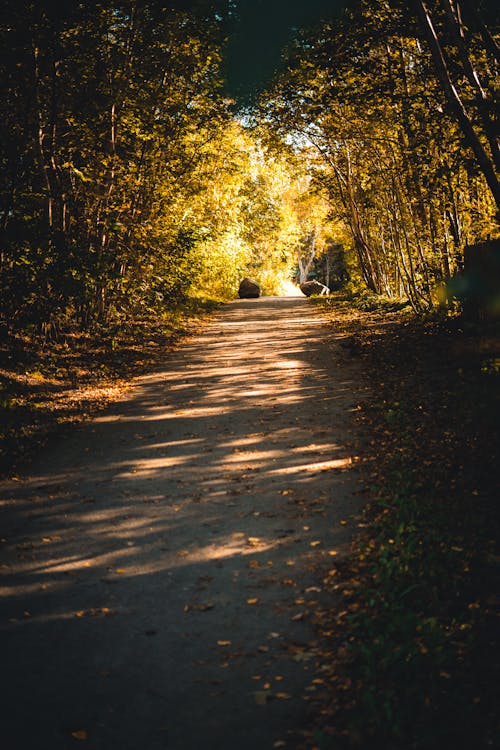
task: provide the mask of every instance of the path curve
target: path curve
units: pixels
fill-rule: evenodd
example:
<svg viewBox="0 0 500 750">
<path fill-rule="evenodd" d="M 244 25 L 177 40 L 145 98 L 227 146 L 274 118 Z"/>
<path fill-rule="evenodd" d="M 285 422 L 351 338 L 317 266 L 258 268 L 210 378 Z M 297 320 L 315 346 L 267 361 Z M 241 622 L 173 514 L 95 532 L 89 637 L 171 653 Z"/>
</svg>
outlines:
<svg viewBox="0 0 500 750">
<path fill-rule="evenodd" d="M 140 378 L 125 399 L 48 447 L 25 478 L 2 483 L 1 571 L 2 707 L 2 746 L 9 750 L 72 748 L 78 741 L 91 750 L 264 750 L 275 747 L 300 748 L 307 719 L 308 696 L 313 692 L 314 632 L 307 613 L 324 596 L 315 569 L 343 554 L 351 534 L 349 520 L 362 504 L 351 454 L 356 367 L 345 363 L 333 331 L 310 302 L 298 297 L 235 301 L 225 306 L 200 333 L 169 354 L 160 372 Z"/>
</svg>

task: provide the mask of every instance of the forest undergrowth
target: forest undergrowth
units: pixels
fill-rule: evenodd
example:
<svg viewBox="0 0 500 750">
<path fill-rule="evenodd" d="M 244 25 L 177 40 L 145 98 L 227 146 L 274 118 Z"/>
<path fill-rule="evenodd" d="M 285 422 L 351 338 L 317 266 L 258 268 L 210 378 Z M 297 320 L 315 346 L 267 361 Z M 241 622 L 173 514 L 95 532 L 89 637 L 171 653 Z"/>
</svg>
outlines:
<svg viewBox="0 0 500 750">
<path fill-rule="evenodd" d="M 499 568 L 498 533 L 499 448 L 500 334 L 498 323 L 467 322 L 459 317 L 417 319 L 407 311 L 353 309 L 352 300 L 339 295 L 320 304 L 330 307 L 333 322 L 347 356 L 360 359 L 364 376 L 357 413 L 362 436 L 360 469 L 368 502 L 358 525 L 350 559 L 327 573 L 323 585 L 342 597 L 342 611 L 318 612 L 316 620 L 324 646 L 318 664 L 323 689 L 316 705 L 316 748 L 370 747 L 388 750 L 499 747 L 497 696 L 499 678 L 498 641 Z"/>
<path fill-rule="evenodd" d="M 173 310 L 155 311 L 146 308 L 141 315 L 137 315 L 126 322 L 97 326 L 88 331 L 72 329 L 51 330 L 48 337 L 32 331 L 4 331 L 0 341 L 0 476 L 13 476 L 39 449 L 48 439 L 67 427 L 90 417 L 124 392 L 130 385 L 130 378 L 152 370 L 164 360 L 165 353 L 201 327 L 209 312 L 219 305 L 218 301 L 190 298 Z"/>
</svg>

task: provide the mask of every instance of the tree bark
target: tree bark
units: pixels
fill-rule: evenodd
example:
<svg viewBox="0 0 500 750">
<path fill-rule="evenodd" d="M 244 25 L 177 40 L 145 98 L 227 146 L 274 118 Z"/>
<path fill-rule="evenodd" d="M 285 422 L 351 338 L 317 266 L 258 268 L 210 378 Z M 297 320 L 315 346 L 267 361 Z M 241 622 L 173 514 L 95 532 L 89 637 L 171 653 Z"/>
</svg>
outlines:
<svg viewBox="0 0 500 750">
<path fill-rule="evenodd" d="M 453 83 L 450 75 L 441 44 L 439 40 L 429 11 L 424 0 L 415 0 L 416 9 L 422 24 L 423 30 L 428 42 L 438 78 L 447 102 L 455 116 L 466 142 L 472 150 L 495 201 L 499 215 L 500 213 L 500 184 L 491 160 L 488 156 L 472 124 L 471 120 Z"/>
<path fill-rule="evenodd" d="M 479 116 L 482 122 L 483 128 L 489 144 L 492 157 L 497 171 L 500 171 L 500 151 L 497 139 L 496 128 L 491 116 L 493 109 L 493 103 L 489 101 L 487 94 L 481 82 L 479 75 L 472 62 L 468 53 L 460 5 L 456 0 L 445 0 L 446 9 L 453 38 L 457 47 L 458 55 L 468 80 L 475 93 L 476 102 Z"/>
</svg>

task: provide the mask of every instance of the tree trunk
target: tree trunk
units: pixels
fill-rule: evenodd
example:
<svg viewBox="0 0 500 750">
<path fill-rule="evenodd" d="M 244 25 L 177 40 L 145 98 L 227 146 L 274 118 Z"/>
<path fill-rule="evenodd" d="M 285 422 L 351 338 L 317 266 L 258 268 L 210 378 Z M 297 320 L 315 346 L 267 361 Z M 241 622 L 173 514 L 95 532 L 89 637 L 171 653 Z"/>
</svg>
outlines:
<svg viewBox="0 0 500 750">
<path fill-rule="evenodd" d="M 483 174 L 497 206 L 498 211 L 500 215 L 500 184 L 493 165 L 475 131 L 469 116 L 452 81 L 440 42 L 436 33 L 430 13 L 424 0 L 414 0 L 422 24 L 423 30 L 428 42 L 438 77 L 448 104 L 455 116 L 467 143 L 472 150 Z"/>
<path fill-rule="evenodd" d="M 488 99 L 486 92 L 483 87 L 477 71 L 474 67 L 468 53 L 460 6 L 456 0 L 445 0 L 449 24 L 461 64 L 469 82 L 475 92 L 478 111 L 489 144 L 492 157 L 497 171 L 500 170 L 500 150 L 498 145 L 496 128 L 491 116 L 493 105 Z"/>
</svg>

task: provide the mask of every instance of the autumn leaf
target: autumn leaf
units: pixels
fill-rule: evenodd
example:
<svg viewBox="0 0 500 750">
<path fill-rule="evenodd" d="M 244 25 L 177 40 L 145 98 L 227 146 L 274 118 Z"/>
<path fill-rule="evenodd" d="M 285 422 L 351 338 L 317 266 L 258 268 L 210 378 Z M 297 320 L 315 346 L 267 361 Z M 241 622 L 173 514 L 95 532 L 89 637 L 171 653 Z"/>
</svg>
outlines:
<svg viewBox="0 0 500 750">
<path fill-rule="evenodd" d="M 71 736 L 75 739 L 80 741 L 84 741 L 88 739 L 88 733 L 87 731 L 83 729 L 79 729 L 71 732 Z"/>
<path fill-rule="evenodd" d="M 260 601 L 259 600 L 258 598 L 250 598 L 246 600 L 246 602 L 247 604 L 252 605 L 256 604 Z"/>
<path fill-rule="evenodd" d="M 81 618 L 85 616 L 94 616 L 103 615 L 108 616 L 116 614 L 116 612 L 110 608 L 106 607 L 93 607 L 95 608 L 90 608 L 86 610 L 80 610 L 74 613 L 74 617 Z"/>
<path fill-rule="evenodd" d="M 231 645 L 231 641 L 229 640 L 218 640 L 217 643 L 217 645 L 222 647 L 226 647 Z"/>
</svg>

